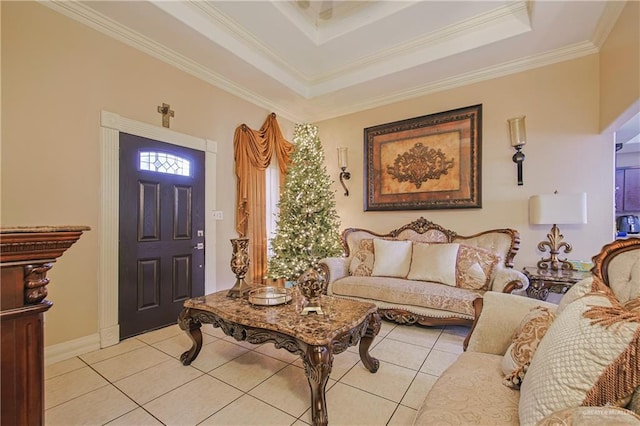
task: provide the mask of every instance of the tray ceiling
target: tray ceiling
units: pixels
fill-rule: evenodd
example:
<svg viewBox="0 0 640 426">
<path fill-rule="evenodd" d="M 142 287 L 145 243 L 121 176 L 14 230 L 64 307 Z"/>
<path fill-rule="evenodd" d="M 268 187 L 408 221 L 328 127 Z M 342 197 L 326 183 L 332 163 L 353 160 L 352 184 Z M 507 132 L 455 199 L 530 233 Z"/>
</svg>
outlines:
<svg viewBox="0 0 640 426">
<path fill-rule="evenodd" d="M 210 1 L 51 1 L 41 3 L 210 83 L 295 122 L 322 120 L 589 54 L 596 52 L 620 13 L 625 2 L 588 1 Z"/>
</svg>

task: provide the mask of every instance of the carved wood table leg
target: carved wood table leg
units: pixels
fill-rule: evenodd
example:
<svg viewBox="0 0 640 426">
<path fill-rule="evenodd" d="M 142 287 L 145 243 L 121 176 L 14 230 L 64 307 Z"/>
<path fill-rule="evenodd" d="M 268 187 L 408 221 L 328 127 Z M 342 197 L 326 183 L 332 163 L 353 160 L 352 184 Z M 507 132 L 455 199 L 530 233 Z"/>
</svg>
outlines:
<svg viewBox="0 0 640 426">
<path fill-rule="evenodd" d="M 369 349 L 374 339 L 380 331 L 381 325 L 381 320 L 379 315 L 377 312 L 369 315 L 367 320 L 368 324 L 366 328 L 365 334 L 361 337 L 359 347 L 359 352 L 361 360 L 366 368 L 371 372 L 374 373 L 379 369 L 379 360 L 372 357 L 369 353 Z"/>
<path fill-rule="evenodd" d="M 333 357 L 332 350 L 325 346 L 313 346 L 309 345 L 303 359 L 305 374 L 307 377 L 311 392 L 312 424 L 315 426 L 324 426 L 328 424 L 328 420 L 326 404 L 325 390 L 332 367 Z"/>
<path fill-rule="evenodd" d="M 203 340 L 202 338 L 201 325 L 200 321 L 194 319 L 191 315 L 192 311 L 187 307 L 180 312 L 178 319 L 178 324 L 181 329 L 187 332 L 187 334 L 193 342 L 192 347 L 181 355 L 180 359 L 183 365 L 188 366 L 197 357 L 201 349 Z"/>
<path fill-rule="evenodd" d="M 314 426 L 326 426 L 328 422 L 327 408 L 325 391 L 332 368 L 334 355 L 342 353 L 350 347 L 359 344 L 360 357 L 364 365 L 370 372 L 375 373 L 379 367 L 379 361 L 369 355 L 369 349 L 381 326 L 381 320 L 375 305 L 344 299 L 335 299 L 324 296 L 334 314 L 325 316 L 319 315 L 301 316 L 300 311 L 290 304 L 280 306 L 256 307 L 243 298 L 228 298 L 226 290 L 208 295 L 197 297 L 185 301 L 184 308 L 178 317 L 178 323 L 181 329 L 186 331 L 193 343 L 191 348 L 182 354 L 180 359 L 183 365 L 189 365 L 199 354 L 203 343 L 201 329 L 202 324 L 211 324 L 237 340 L 258 344 L 272 342 L 276 348 L 282 348 L 301 357 L 311 393 L 312 422 Z"/>
</svg>

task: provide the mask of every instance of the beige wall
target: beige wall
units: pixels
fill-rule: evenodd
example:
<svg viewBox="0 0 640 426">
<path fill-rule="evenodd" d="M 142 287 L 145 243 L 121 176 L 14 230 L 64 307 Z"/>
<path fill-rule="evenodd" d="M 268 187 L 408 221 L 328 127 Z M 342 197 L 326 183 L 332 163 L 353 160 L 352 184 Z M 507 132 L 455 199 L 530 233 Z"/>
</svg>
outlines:
<svg viewBox="0 0 640 426">
<path fill-rule="evenodd" d="M 574 249 L 569 258 L 588 259 L 613 236 L 613 145 L 608 136 L 600 135 L 600 67 L 598 54 L 591 56 L 318 123 L 329 169 L 337 182 L 336 146 L 350 147 L 351 195 L 345 198 L 336 183 L 338 211 L 344 226 L 357 226 L 386 231 L 421 216 L 466 234 L 497 227 L 512 227 L 521 231 L 522 245 L 515 266 L 529 265 L 540 257 L 534 246 L 546 236 L 547 227 L 527 225 L 527 197 L 537 193 L 586 191 L 588 195 L 589 225 L 560 227 Z M 78 224 L 93 227 L 61 259 L 49 275 L 52 281 L 49 290 L 54 307 L 46 316 L 46 346 L 98 333 L 97 278 L 98 271 L 99 159 L 99 111 L 104 109 L 141 122 L 161 125 L 156 106 L 166 101 L 176 112 L 171 129 L 218 142 L 217 207 L 226 217 L 217 228 L 217 277 L 219 289 L 229 287 L 234 279 L 229 269 L 229 239 L 234 237 L 234 189 L 232 142 L 234 130 L 241 122 L 258 129 L 270 111 L 259 108 L 35 3 L 1 2 L 2 36 L 2 225 Z M 363 212 L 363 127 L 452 109 L 483 103 L 482 181 L 483 209 L 431 211 Z M 527 115 L 528 143 L 525 147 L 524 186 L 516 186 L 516 173 L 505 120 L 520 114 Z M 279 119 L 284 135 L 291 138 L 294 124 Z M 614 101 L 611 110 L 624 110 L 623 101 Z"/>
<path fill-rule="evenodd" d="M 336 146 L 349 146 L 350 197 L 338 193 L 338 211 L 344 227 L 356 226 L 384 232 L 421 216 L 466 235 L 492 228 L 510 227 L 519 230 L 522 241 L 516 261 L 517 267 L 534 264 L 541 257 L 536 248 L 538 242 L 545 239 L 550 226 L 528 225 L 528 198 L 532 195 L 557 191 L 561 193 L 588 192 L 588 225 L 559 226 L 566 239 L 574 247 L 569 259 L 590 259 L 607 242 L 613 238 L 614 224 L 613 206 L 614 146 L 609 137 L 599 134 L 598 122 L 599 104 L 599 66 L 597 54 L 452 90 L 325 121 L 319 123 L 320 135 L 327 153 L 328 170 L 337 170 Z M 472 209 L 384 212 L 363 212 L 363 129 L 370 126 L 449 110 L 476 104 L 483 104 L 482 179 L 482 209 Z M 524 186 L 517 186 L 516 167 L 511 158 L 514 152 L 510 145 L 506 119 L 518 115 L 526 115 L 528 143 L 524 147 Z"/>
<path fill-rule="evenodd" d="M 160 126 L 161 118 L 155 107 L 163 102 L 169 103 L 176 114 L 171 123 L 172 130 L 218 142 L 217 209 L 223 211 L 225 220 L 217 222 L 217 288 L 229 288 L 235 280 L 229 268 L 231 239 L 236 237 L 234 224 L 235 180 L 233 172 L 233 136 L 235 128 L 243 122 L 254 128 L 259 128 L 270 112 L 244 101 L 34 2 L 2 2 L 2 200 L 2 225 L 38 225 L 61 224 L 87 225 L 93 228 L 59 260 L 50 273 L 49 298 L 55 305 L 46 315 L 45 342 L 47 346 L 98 333 L 98 278 L 99 150 L 99 114 L 104 109 L 134 120 Z M 279 118 L 284 135 L 292 136 L 293 125 Z"/>
<path fill-rule="evenodd" d="M 601 96 L 600 129 L 604 131 L 612 132 L 627 121 L 635 114 L 640 112 L 640 1 L 627 1 L 625 6 L 612 30 L 600 50 L 600 92 Z"/>
</svg>

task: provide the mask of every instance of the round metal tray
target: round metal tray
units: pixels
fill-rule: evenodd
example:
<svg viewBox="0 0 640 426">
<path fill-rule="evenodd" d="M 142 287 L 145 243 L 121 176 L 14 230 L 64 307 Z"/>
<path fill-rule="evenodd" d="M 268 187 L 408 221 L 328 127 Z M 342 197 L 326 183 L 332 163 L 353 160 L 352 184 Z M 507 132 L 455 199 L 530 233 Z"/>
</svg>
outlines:
<svg viewBox="0 0 640 426">
<path fill-rule="evenodd" d="M 261 287 L 254 289 L 249 292 L 248 299 L 249 302 L 254 305 L 265 306 L 271 306 L 283 304 L 291 301 L 292 297 L 291 292 L 285 288 L 266 286 L 268 287 Z"/>
</svg>

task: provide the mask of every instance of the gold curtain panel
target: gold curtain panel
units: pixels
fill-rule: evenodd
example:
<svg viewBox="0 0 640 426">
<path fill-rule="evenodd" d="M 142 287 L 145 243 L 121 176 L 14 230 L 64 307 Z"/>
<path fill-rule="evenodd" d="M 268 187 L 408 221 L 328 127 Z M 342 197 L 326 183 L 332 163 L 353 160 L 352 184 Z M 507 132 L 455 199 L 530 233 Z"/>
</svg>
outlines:
<svg viewBox="0 0 640 426">
<path fill-rule="evenodd" d="M 294 146 L 283 137 L 277 121 L 275 113 L 270 113 L 260 130 L 254 130 L 243 124 L 237 127 L 234 136 L 234 154 L 236 165 L 237 189 L 236 229 L 240 237 L 249 237 L 250 268 L 248 279 L 250 283 L 255 282 L 261 283 L 266 273 L 267 259 L 265 172 L 275 153 L 279 166 L 281 183 L 284 179 Z"/>
</svg>

